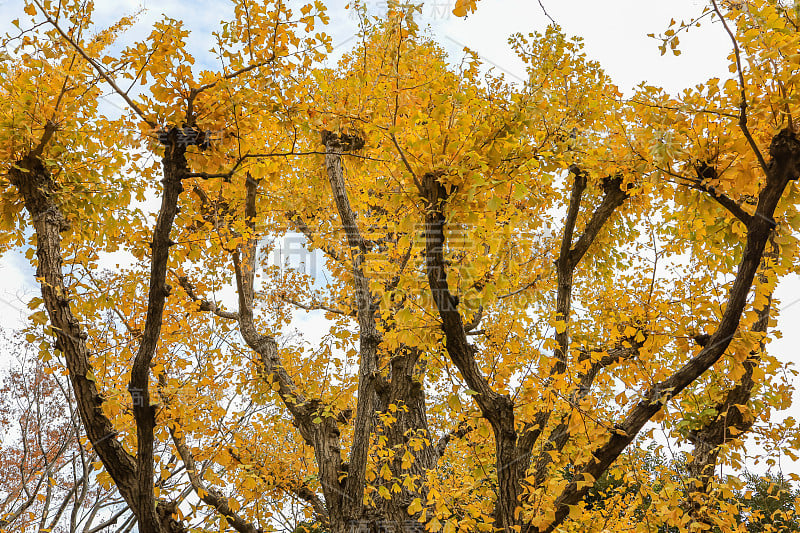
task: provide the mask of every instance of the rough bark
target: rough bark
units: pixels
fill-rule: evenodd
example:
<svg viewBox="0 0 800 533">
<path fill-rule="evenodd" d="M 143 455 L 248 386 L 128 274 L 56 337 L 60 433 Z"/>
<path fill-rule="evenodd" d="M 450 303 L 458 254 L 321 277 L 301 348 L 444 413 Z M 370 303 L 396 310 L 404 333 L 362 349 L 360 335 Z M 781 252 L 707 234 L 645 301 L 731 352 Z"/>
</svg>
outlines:
<svg viewBox="0 0 800 533">
<path fill-rule="evenodd" d="M 346 495 L 340 477 L 346 472 L 342 459 L 340 445 L 340 433 L 336 417 L 322 417 L 319 423 L 313 422 L 320 407 L 319 400 L 306 398 L 305 394 L 298 388 L 282 364 L 276 340 L 272 336 L 261 334 L 257 329 L 254 318 L 254 284 L 257 256 L 257 240 L 255 231 L 257 182 L 248 176 L 245 183 L 246 189 L 245 214 L 247 224 L 250 230 L 248 237 L 233 256 L 239 304 L 238 319 L 240 331 L 244 340 L 260 357 L 265 378 L 278 385 L 278 394 L 293 418 L 294 423 L 303 439 L 313 448 L 319 471 L 319 478 L 325 500 L 331 531 L 338 533 L 346 530 L 347 519 L 344 509 Z"/>
<path fill-rule="evenodd" d="M 137 432 L 140 440 L 137 457 L 130 455 L 121 445 L 111 422 L 102 412 L 103 398 L 97 389 L 86 343 L 88 336 L 71 310 L 71 301 L 62 270 L 61 233 L 69 228 L 56 199 L 57 185 L 40 159 L 42 149 L 55 131 L 55 125 L 50 124 L 40 145 L 11 168 L 9 178 L 19 191 L 32 220 L 36 236 L 38 261 L 37 276 L 41 281 L 42 297 L 56 341 L 54 346 L 64 355 L 80 416 L 88 438 L 128 505 L 136 514 L 142 533 L 183 532 L 183 526 L 173 519 L 170 505 L 156 500 L 153 489 L 152 441 L 153 415 L 148 399 L 136 410 Z M 172 189 L 171 199 L 163 204 L 158 226 L 161 230 L 154 239 L 154 256 L 160 246 L 158 262 L 154 259 L 150 297 L 164 300 L 165 294 L 162 271 L 169 245 L 169 232 L 174 214 L 170 215 L 172 201 L 176 202 L 180 189 L 179 177 L 173 174 L 165 183 L 165 189 Z M 161 315 L 157 308 L 148 312 L 151 340 L 141 349 L 134 386 L 140 386 L 145 393 L 149 360 L 155 347 Z"/>
<path fill-rule="evenodd" d="M 185 155 L 186 147 L 174 139 L 166 148 L 162 161 L 164 175 L 162 201 L 151 243 L 152 254 L 146 319 L 144 329 L 132 367 L 129 388 L 133 401 L 133 411 L 137 429 L 137 482 L 139 495 L 136 511 L 140 531 L 158 533 L 161 521 L 156 511 L 154 485 L 154 435 L 156 408 L 151 401 L 149 389 L 150 367 L 160 336 L 166 299 L 171 289 L 166 283 L 167 266 L 171 242 L 170 235 L 177 211 L 179 195 L 183 191 L 182 180 L 188 171 Z"/>
<path fill-rule="evenodd" d="M 753 350 L 743 362 L 744 374 L 735 386 L 729 390 L 723 399 L 714 406 L 716 414 L 710 421 L 698 429 L 690 431 L 688 437 L 693 446 L 691 457 L 686 466 L 690 476 L 688 502 L 690 511 L 696 520 L 711 525 L 704 510 L 704 499 L 710 490 L 719 455 L 719 447 L 734 439 L 741 439 L 744 433 L 748 432 L 755 421 L 747 406 L 755 384 L 753 373 L 758 366 L 765 346 L 763 337 L 757 350 Z M 759 310 L 751 331 L 760 334 L 765 334 L 768 327 L 772 303 L 772 294 L 770 293 L 764 306 Z M 769 259 L 777 259 L 777 245 L 773 242 L 773 250 L 765 255 L 764 267 L 769 268 Z M 762 272 L 758 275 L 762 284 L 767 282 L 766 274 Z M 709 339 L 695 338 L 701 346 L 707 343 Z"/>
<path fill-rule="evenodd" d="M 296 385 L 281 363 L 277 343 L 272 336 L 258 333 L 254 316 L 254 282 L 257 265 L 257 246 L 255 226 L 257 214 L 255 201 L 258 183 L 248 176 L 246 180 L 245 218 L 250 235 L 233 255 L 234 267 L 239 300 L 239 311 L 223 311 L 197 295 L 188 279 L 180 277 L 179 282 L 191 299 L 200 304 L 200 309 L 211 312 L 222 318 L 237 320 L 245 342 L 260 355 L 265 378 L 278 385 L 278 393 L 290 413 L 302 437 L 314 449 L 324 500 L 324 505 L 312 494 L 307 494 L 318 515 L 331 531 L 344 532 L 355 523 L 397 521 L 408 521 L 407 508 L 415 495 L 405 490 L 395 499 L 380 501 L 377 509 L 364 509 L 363 501 L 368 453 L 378 411 L 387 409 L 389 404 L 404 406 L 397 412 L 398 422 L 386 429 L 388 446 L 401 447 L 407 443 L 407 430 L 428 433 L 424 391 L 415 368 L 420 356 L 419 350 L 404 350 L 390 358 L 389 380 L 380 377 L 378 366 L 378 350 L 381 338 L 376 321 L 376 304 L 363 269 L 368 244 L 364 239 L 348 197 L 341 157 L 343 152 L 357 147 L 359 139 L 325 132 L 322 137 L 325 148 L 325 166 L 333 198 L 350 251 L 348 261 L 351 268 L 356 298 L 356 313 L 360 335 L 359 382 L 353 441 L 349 462 L 344 462 L 341 454 L 339 424 L 351 423 L 350 416 L 321 417 L 321 422 L 314 423 L 322 406 L 320 400 L 308 398 Z M 416 452 L 411 470 L 422 472 L 435 466 L 438 456 L 433 445 Z M 398 477 L 402 476 L 401 453 L 391 467 Z M 228 516 L 223 500 L 212 495 L 214 506 Z"/>
<path fill-rule="evenodd" d="M 421 193 L 426 202 L 425 233 L 425 260 L 428 282 L 442 322 L 447 352 L 471 390 L 475 391 L 473 397 L 481 410 L 482 416 L 488 420 L 494 431 L 498 480 L 498 497 L 495 515 L 495 528 L 511 532 L 516 521 L 515 515 L 519 491 L 517 460 L 517 434 L 515 428 L 514 404 L 509 396 L 500 394 L 493 389 L 477 364 L 474 347 L 468 342 L 463 320 L 457 308 L 457 302 L 448 285 L 444 259 L 445 227 L 444 204 L 447 199 L 447 193 L 435 174 L 423 175 Z"/>
<path fill-rule="evenodd" d="M 427 417 L 423 384 L 424 364 L 419 362 L 421 354 L 419 349 L 406 347 L 393 354 L 389 363 L 389 379 L 383 388 L 379 388 L 378 411 L 392 413 L 395 418 L 393 423 L 376 428 L 376 434 L 379 430 L 387 439 L 386 447 L 394 452 L 390 467 L 394 478 L 402 480 L 409 476 L 416 476 L 420 483 L 424 481 L 426 472 L 436 466 L 439 456 L 432 442 Z M 409 519 L 408 508 L 414 498 L 420 497 L 425 502 L 426 494 L 424 486 L 419 486 L 412 490 L 403 485 L 399 493 L 392 493 L 391 499 L 379 502 L 383 513 L 388 521 L 394 524 L 401 524 Z M 428 438 L 431 442 L 416 450 L 408 444 L 411 438 Z M 403 468 L 403 455 L 410 453 L 414 460 L 408 468 Z M 390 411 L 390 405 L 396 406 L 396 411 Z M 391 489 L 392 482 L 387 482 L 387 488 Z"/>
<path fill-rule="evenodd" d="M 356 520 L 360 518 L 364 493 L 366 468 L 377 403 L 376 379 L 378 375 L 378 347 L 381 341 L 375 318 L 376 307 L 363 266 L 368 248 L 358 225 L 355 214 L 348 198 L 341 158 L 342 152 L 363 146 L 363 141 L 349 136 L 323 132 L 322 139 L 325 149 L 325 166 L 335 205 L 349 246 L 356 300 L 359 331 L 359 364 L 358 393 L 348 474 L 345 483 L 344 513 L 347 520 Z"/>
<path fill-rule="evenodd" d="M 773 138 L 770 148 L 770 161 L 767 167 L 766 184 L 759 194 L 755 214 L 748 227 L 744 251 L 720 322 L 703 349 L 670 377 L 650 388 L 636 406 L 631 409 L 606 442 L 594 452 L 594 458 L 579 471 L 576 479 L 581 480 L 584 473 L 596 479 L 608 468 L 634 439 L 643 426 L 660 410 L 667 401 L 680 393 L 721 358 L 736 332 L 767 243 L 775 226 L 773 216 L 781 197 L 790 181 L 797 179 L 800 172 L 800 142 L 791 130 L 782 131 Z M 562 523 L 569 513 L 569 506 L 575 504 L 585 496 L 590 487 L 578 488 L 577 481 L 569 484 L 556 499 L 555 519 L 539 531 L 551 532 Z"/>
</svg>

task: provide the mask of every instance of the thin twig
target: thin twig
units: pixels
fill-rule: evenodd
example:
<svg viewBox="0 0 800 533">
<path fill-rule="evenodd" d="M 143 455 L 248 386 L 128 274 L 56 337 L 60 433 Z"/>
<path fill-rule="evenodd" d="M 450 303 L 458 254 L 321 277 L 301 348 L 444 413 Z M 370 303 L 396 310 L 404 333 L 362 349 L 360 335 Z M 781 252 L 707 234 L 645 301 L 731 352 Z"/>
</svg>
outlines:
<svg viewBox="0 0 800 533">
<path fill-rule="evenodd" d="M 756 156 L 763 171 L 768 173 L 768 166 L 761 152 L 751 134 L 747 125 L 747 107 L 748 107 L 745 81 L 742 66 L 739 46 L 735 36 L 727 23 L 718 6 L 716 0 L 712 0 L 712 4 L 715 12 L 720 19 L 731 40 L 733 46 L 740 87 L 740 112 L 738 124 L 750 146 Z"/>
<path fill-rule="evenodd" d="M 157 124 L 151 120 L 147 118 L 145 114 L 115 82 L 97 62 L 92 58 L 68 35 L 63 30 L 60 26 L 46 11 L 38 0 L 33 0 L 45 18 L 57 31 L 99 74 L 114 90 L 151 128 L 156 128 Z"/>
<path fill-rule="evenodd" d="M 538 0 L 538 3 L 542 11 L 546 17 L 550 20 L 553 25 L 558 26 L 557 22 L 550 15 L 544 6 L 542 2 L 542 0 Z"/>
<path fill-rule="evenodd" d="M 394 134 L 395 133 L 391 133 L 391 138 L 405 166 L 409 172 L 412 176 L 414 182 L 418 189 L 418 190 L 422 191 L 422 186 L 418 179 L 416 174 L 413 170 L 398 142 Z"/>
</svg>

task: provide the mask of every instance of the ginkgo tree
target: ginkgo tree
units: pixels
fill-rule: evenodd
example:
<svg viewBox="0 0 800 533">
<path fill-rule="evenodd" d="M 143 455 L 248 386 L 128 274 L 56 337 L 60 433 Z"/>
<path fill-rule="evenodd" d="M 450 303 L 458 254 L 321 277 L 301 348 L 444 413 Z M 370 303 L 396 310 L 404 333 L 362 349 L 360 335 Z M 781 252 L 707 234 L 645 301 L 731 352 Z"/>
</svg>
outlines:
<svg viewBox="0 0 800 533">
<path fill-rule="evenodd" d="M 735 494 L 742 484 L 717 472 L 722 464 L 741 468 L 746 435 L 755 433 L 773 455 L 791 454 L 800 444 L 793 420 L 773 424 L 771 414 L 786 406 L 789 385 L 778 377 L 782 366 L 766 351 L 777 310 L 776 284 L 795 262 L 800 141 L 795 133 L 799 14 L 777 2 L 711 2 L 698 19 L 664 32 L 664 49 L 679 50 L 678 35 L 700 20 L 720 25 L 732 39 L 731 79 L 711 80 L 676 97 L 644 84 L 626 100 L 606 73 L 556 27 L 510 40 L 529 72 L 522 86 L 485 73 L 475 53 L 455 62 L 414 21 L 421 7 L 391 2 L 386 17 L 373 19 L 361 2 L 351 6 L 360 20 L 359 43 L 333 67 L 321 67 L 331 40 L 315 27 L 328 21 L 324 5 L 238 1 L 214 34 L 213 55 L 195 68 L 183 22 L 164 18 L 144 41 L 121 48 L 116 42 L 132 17 L 102 31 L 94 27 L 92 3 L 32 1 L 7 44 L 2 73 L 3 246 L 27 248 L 43 295 L 31 302 L 32 334 L 53 345 L 43 356 L 63 363 L 87 437 L 99 460 L 98 483 L 114 484 L 143 532 L 201 531 L 212 527 L 244 533 L 294 527 L 331 532 L 396 528 L 431 531 L 737 531 L 754 515 Z M 684 461 L 649 469 L 636 439 L 653 440 L 655 427 L 687 452 Z M 321 272 L 285 267 L 282 246 L 300 241 L 304 262 L 318 253 Z M 125 103 L 121 117 L 100 112 L 103 88 Z M 129 264 L 105 271 L 98 266 L 106 251 L 129 253 Z M 318 331 L 293 331 L 304 312 L 313 316 Z M 475 9 L 475 2 L 457 2 L 456 15 Z M 783 507 L 777 524 L 794 520 Z"/>
</svg>

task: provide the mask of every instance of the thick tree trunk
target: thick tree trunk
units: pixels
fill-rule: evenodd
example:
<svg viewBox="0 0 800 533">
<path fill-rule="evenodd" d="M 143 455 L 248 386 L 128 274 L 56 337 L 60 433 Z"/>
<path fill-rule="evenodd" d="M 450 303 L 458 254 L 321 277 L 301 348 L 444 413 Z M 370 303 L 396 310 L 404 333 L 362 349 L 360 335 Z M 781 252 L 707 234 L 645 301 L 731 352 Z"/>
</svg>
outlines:
<svg viewBox="0 0 800 533">
<path fill-rule="evenodd" d="M 86 344 L 87 335 L 70 309 L 71 300 L 62 271 L 61 232 L 69 228 L 56 200 L 57 186 L 39 158 L 40 154 L 35 151 L 18 161 L 9 173 L 10 180 L 19 190 L 33 223 L 37 241 L 37 278 L 41 279 L 42 296 L 56 340 L 55 347 L 64 354 L 79 413 L 88 438 L 128 505 L 137 516 L 140 530 L 144 533 L 169 533 L 183 531 L 183 527 L 171 517 L 173 509 L 155 499 L 152 471 L 152 443 L 153 417 L 148 396 L 133 395 L 137 411 L 137 432 L 139 436 L 139 453 L 136 458 L 126 452 L 116 437 L 117 432 L 102 410 L 103 398 L 97 390 Z M 161 239 L 154 241 L 154 246 L 169 246 L 168 237 L 173 215 L 163 213 L 158 219 L 164 231 Z M 155 325 L 160 326 L 160 316 L 157 312 L 151 319 L 151 335 L 159 336 Z M 177 180 L 177 189 L 171 201 L 176 202 L 181 184 Z M 154 289 L 164 291 L 163 279 Z M 161 267 L 153 267 L 157 275 Z M 140 376 L 135 383 L 142 384 Z M 149 359 L 145 367 L 149 372 Z"/>
<path fill-rule="evenodd" d="M 424 370 L 419 370 L 421 352 L 415 348 L 404 348 L 392 356 L 390 363 L 390 379 L 383 389 L 379 390 L 378 411 L 391 414 L 395 419 L 391 424 L 381 425 L 376 421 L 377 430 L 387 438 L 386 447 L 394 454 L 389 466 L 392 473 L 393 480 L 383 483 L 391 492 L 391 498 L 387 499 L 379 498 L 379 506 L 381 513 L 390 524 L 402 528 L 415 519 L 408 512 L 408 507 L 416 497 L 426 501 L 426 492 L 424 486 L 427 471 L 436 466 L 438 456 L 429 431 L 423 385 Z M 412 488 L 402 483 L 410 477 L 418 479 Z M 392 490 L 395 483 L 400 484 L 400 493 Z M 404 467 L 404 462 L 407 455 L 411 457 L 411 462 Z M 421 443 L 423 439 L 428 439 L 428 444 Z"/>
</svg>

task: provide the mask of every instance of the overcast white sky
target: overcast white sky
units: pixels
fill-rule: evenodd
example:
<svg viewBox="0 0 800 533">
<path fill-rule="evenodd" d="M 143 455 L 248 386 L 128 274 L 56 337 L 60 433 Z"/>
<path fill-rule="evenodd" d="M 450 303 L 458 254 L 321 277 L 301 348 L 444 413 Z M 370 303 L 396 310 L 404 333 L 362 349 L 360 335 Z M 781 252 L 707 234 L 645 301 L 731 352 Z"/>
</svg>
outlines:
<svg viewBox="0 0 800 533">
<path fill-rule="evenodd" d="M 657 42 L 645 35 L 664 32 L 671 18 L 689 20 L 701 12 L 704 2 L 699 0 L 646 1 L 640 0 L 542 0 L 547 12 L 569 34 L 584 37 L 588 56 L 599 61 L 625 94 L 643 80 L 674 93 L 715 76 L 728 77 L 727 63 L 730 44 L 721 26 L 708 24 L 681 37 L 682 56 L 660 56 Z M 542 9 L 535 0 L 481 0 L 477 13 L 461 20 L 451 14 L 453 0 L 430 0 L 424 3 L 419 21 L 422 26 L 428 25 L 441 44 L 457 58 L 465 45 L 477 51 L 486 63 L 506 73 L 509 79 L 524 79 L 524 69 L 506 43 L 510 34 L 544 29 L 549 22 Z M 122 37 L 122 41 L 133 41 L 149 33 L 151 23 L 163 14 L 183 20 L 192 32 L 189 45 L 200 63 L 211 45 L 210 32 L 216 29 L 219 19 L 229 18 L 230 6 L 222 0 L 196 0 L 190 3 L 183 0 L 95 0 L 101 25 L 142 6 L 145 10 L 136 29 Z M 14 328 L 27 313 L 25 302 L 39 291 L 34 284 L 32 268 L 21 254 L 11 252 L 0 258 L 0 324 Z M 784 333 L 784 338 L 772 344 L 769 349 L 783 361 L 797 361 L 800 332 L 794 325 L 800 321 L 800 283 L 795 275 L 781 284 L 778 293 L 783 308 L 778 326 Z M 350 11 L 343 9 L 348 0 L 327 1 L 332 24 L 324 30 L 333 37 L 335 58 L 352 46 L 357 22 Z M 22 15 L 22 3 L 18 0 L 0 0 L 0 33 L 10 29 L 10 20 Z M 367 0 L 366 4 L 372 13 L 385 12 L 387 0 Z M 794 417 L 800 419 L 800 394 L 795 393 Z"/>
</svg>

